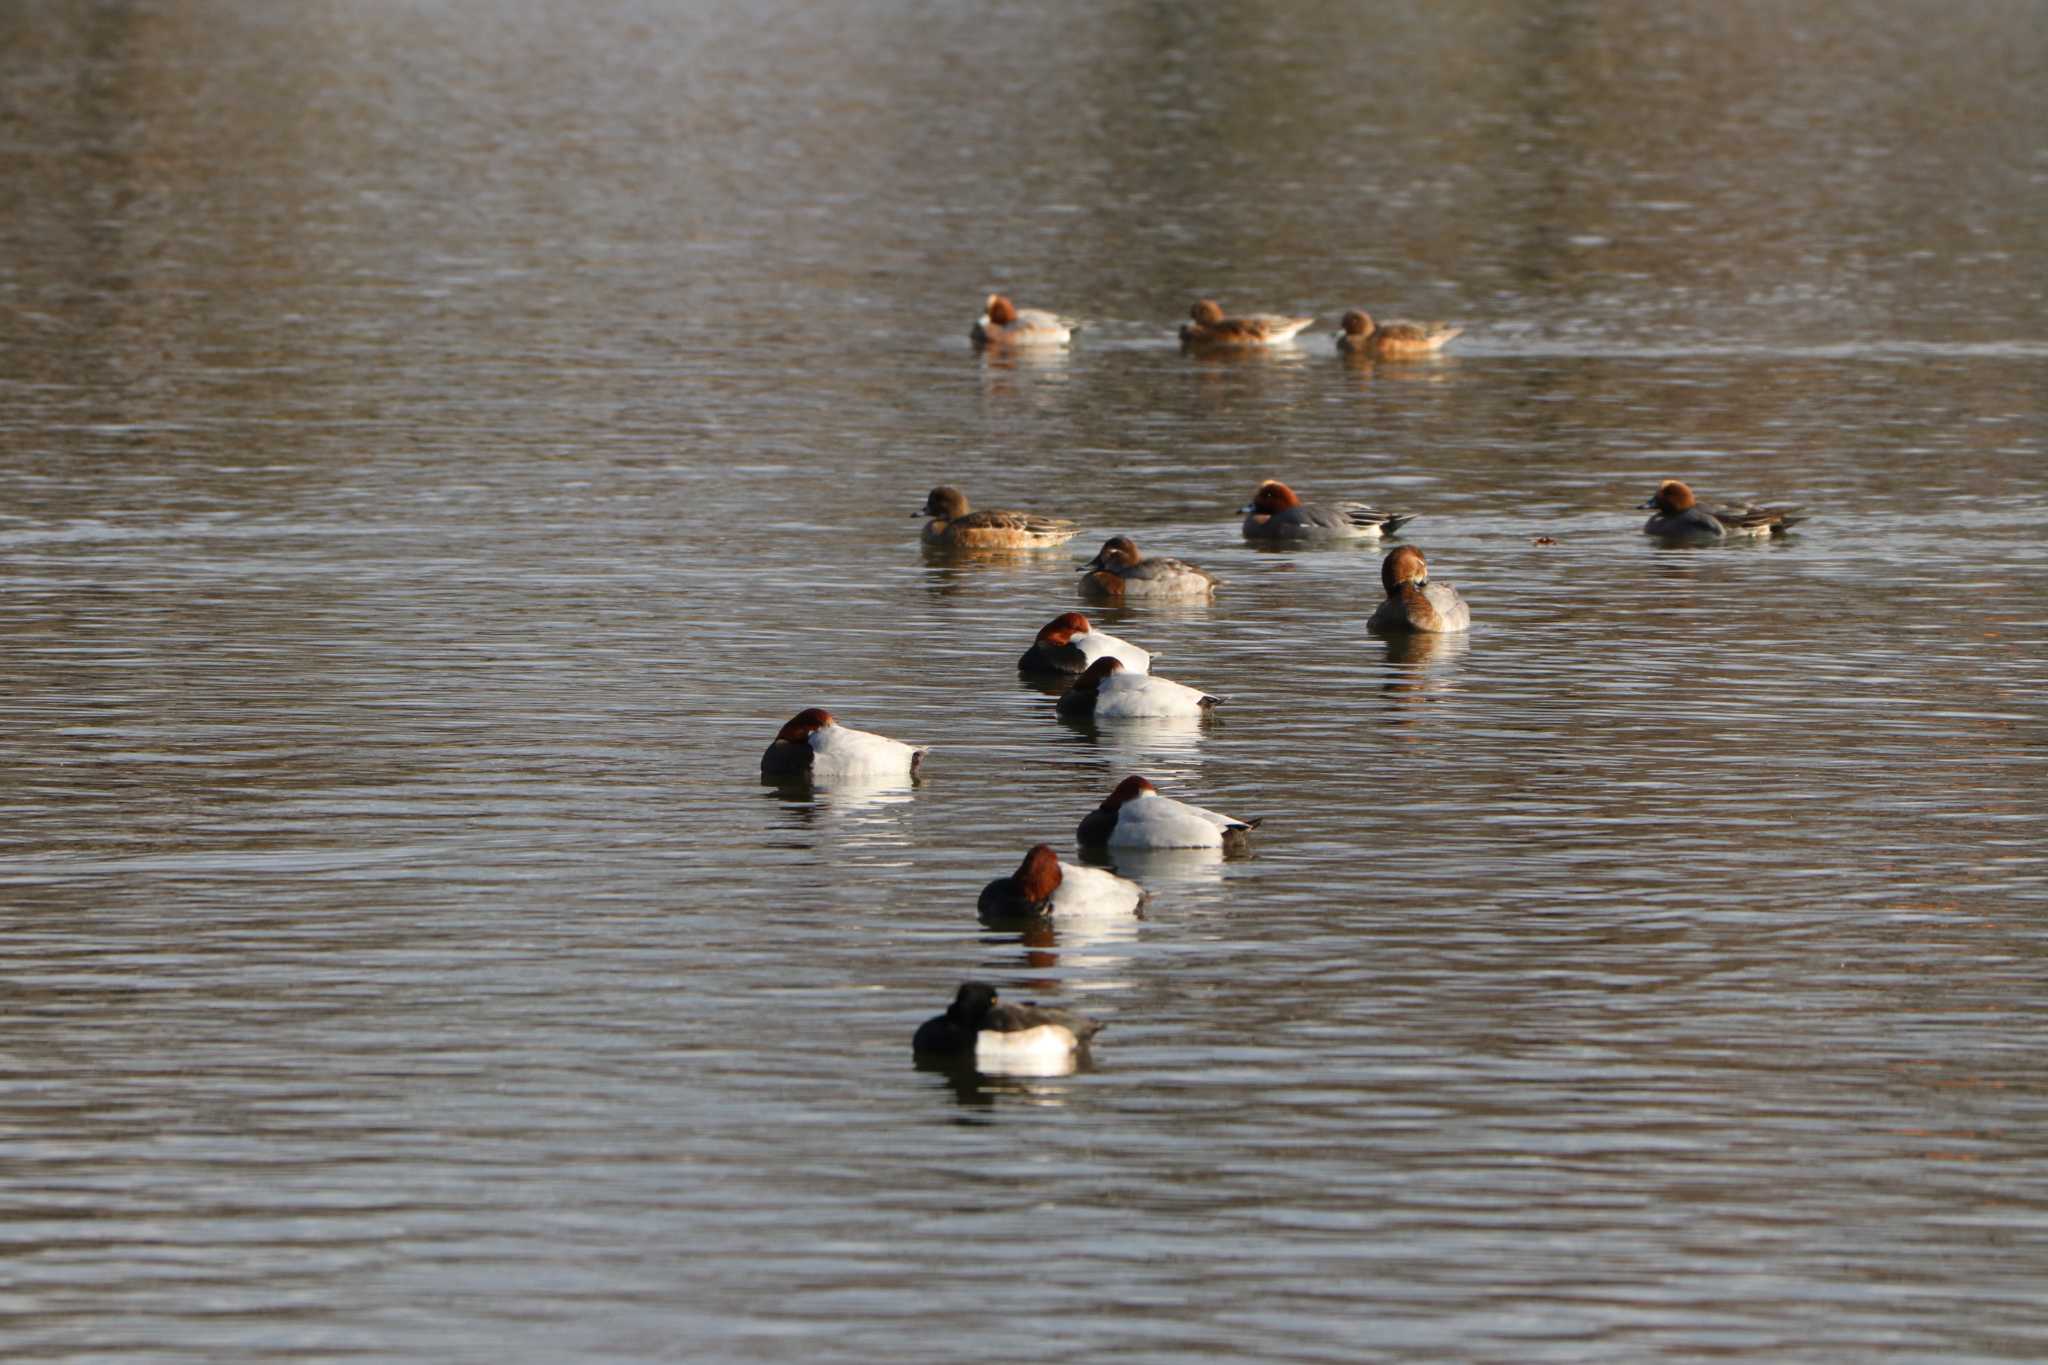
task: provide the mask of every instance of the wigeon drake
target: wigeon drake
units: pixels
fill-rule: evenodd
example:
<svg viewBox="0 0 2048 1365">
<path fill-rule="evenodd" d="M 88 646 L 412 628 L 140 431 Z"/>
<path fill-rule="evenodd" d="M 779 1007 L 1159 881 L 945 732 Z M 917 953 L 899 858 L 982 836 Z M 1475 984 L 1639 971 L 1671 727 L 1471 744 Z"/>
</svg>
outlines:
<svg viewBox="0 0 2048 1365">
<path fill-rule="evenodd" d="M 1005 296 L 991 293 L 986 301 L 984 314 L 974 324 L 970 336 L 977 346 L 1003 346 L 1026 345 L 1064 346 L 1069 343 L 1072 331 L 1080 325 L 1076 322 L 1041 309 L 1019 309 Z"/>
<path fill-rule="evenodd" d="M 1061 545 L 1078 533 L 1078 526 L 1074 521 L 1020 511 L 989 509 L 971 511 L 965 494 L 956 487 L 944 485 L 932 488 L 922 509 L 916 514 L 933 518 L 923 527 L 922 538 L 927 545 L 969 549 L 1049 548 Z"/>
<path fill-rule="evenodd" d="M 1424 556 L 1418 548 L 1403 545 L 1388 554 L 1382 562 L 1381 576 L 1386 595 L 1368 622 L 1368 629 L 1376 633 L 1426 632 L 1453 633 L 1468 630 L 1470 622 L 1469 608 L 1452 586 L 1428 582 Z"/>
<path fill-rule="evenodd" d="M 1030 849 L 1013 875 L 994 879 L 980 892 L 978 914 L 989 919 L 1053 917 L 1059 919 L 1136 915 L 1148 898 L 1144 889 L 1135 882 L 1101 869 L 1062 863 L 1050 845 L 1038 844 Z"/>
<path fill-rule="evenodd" d="M 1249 832 L 1260 825 L 1261 819 L 1243 820 L 1161 796 L 1149 780 L 1136 775 L 1125 778 L 1096 810 L 1082 820 L 1076 834 L 1080 845 L 1119 848 L 1207 848 L 1242 849 L 1248 842 Z"/>
<path fill-rule="evenodd" d="M 1076 1055 L 1104 1026 L 1099 1021 L 1067 1011 L 1000 1003 L 996 988 L 980 981 L 961 984 L 945 1013 L 928 1020 L 917 1029 L 913 1039 L 914 1053 L 972 1062 L 977 1070 L 997 1074 L 1061 1074 L 1073 1068 Z"/>
<path fill-rule="evenodd" d="M 1127 671 L 1119 659 L 1107 657 L 1096 660 L 1056 702 L 1060 715 L 1101 720 L 1147 717 L 1199 717 L 1219 703 L 1220 699 L 1183 684 L 1154 676 Z"/>
<path fill-rule="evenodd" d="M 1744 503 L 1720 505 L 1709 509 L 1699 506 L 1691 488 L 1679 480 L 1665 480 L 1641 507 L 1655 509 L 1643 528 L 1646 535 L 1666 540 L 1716 540 L 1732 537 L 1762 537 L 1781 534 L 1806 518 L 1801 507 L 1765 507 Z"/>
<path fill-rule="evenodd" d="M 1190 308 L 1190 322 L 1182 324 L 1179 334 L 1183 348 L 1252 347 L 1285 343 L 1316 320 L 1311 316 L 1298 317 L 1267 314 L 1251 314 L 1230 318 L 1214 300 L 1202 299 Z"/>
<path fill-rule="evenodd" d="M 1176 558 L 1145 559 L 1130 536 L 1119 536 L 1107 540 L 1096 556 L 1083 567 L 1082 591 L 1117 603 L 1131 598 L 1159 600 L 1209 598 L 1218 581 L 1212 574 Z"/>
<path fill-rule="evenodd" d="M 1354 309 L 1346 312 L 1342 319 L 1342 331 L 1337 335 L 1336 346 L 1342 352 L 1380 358 L 1404 358 L 1434 355 L 1451 340 L 1462 334 L 1463 329 L 1440 322 L 1421 324 L 1404 321 L 1376 324 L 1367 312 Z"/>
<path fill-rule="evenodd" d="M 912 776 L 918 772 L 929 746 L 914 746 L 878 734 L 844 727 L 824 708 L 807 708 L 787 722 L 764 753 L 761 766 L 765 779 L 800 777 L 822 778 Z"/>
<path fill-rule="evenodd" d="M 1150 652 L 1117 637 L 1095 630 L 1080 612 L 1065 612 L 1039 630 L 1034 643 L 1019 659 L 1020 672 L 1082 674 L 1098 659 L 1112 657 L 1120 660 L 1125 668 L 1136 673 L 1148 673 L 1152 656 Z"/>
<path fill-rule="evenodd" d="M 1332 539 L 1374 539 L 1393 534 L 1413 518 L 1413 514 L 1380 512 L 1362 503 L 1349 501 L 1330 504 L 1307 504 L 1283 482 L 1268 479 L 1258 487 L 1250 504 L 1240 510 L 1246 514 L 1241 533 L 1248 539 L 1279 540 L 1323 538 Z"/>
</svg>

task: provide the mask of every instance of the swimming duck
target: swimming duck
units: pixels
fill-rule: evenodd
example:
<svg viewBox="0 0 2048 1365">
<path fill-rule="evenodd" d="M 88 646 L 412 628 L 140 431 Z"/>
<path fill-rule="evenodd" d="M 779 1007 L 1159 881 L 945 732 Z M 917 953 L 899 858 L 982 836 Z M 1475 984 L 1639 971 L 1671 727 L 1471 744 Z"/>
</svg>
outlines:
<svg viewBox="0 0 2048 1365">
<path fill-rule="evenodd" d="M 1188 686 L 1159 677 L 1127 671 L 1119 658 L 1106 657 L 1097 659 L 1057 701 L 1057 710 L 1064 716 L 1102 720 L 1147 717 L 1197 717 L 1219 703 L 1219 699 Z"/>
<path fill-rule="evenodd" d="M 1314 322 L 1315 318 L 1260 314 L 1229 317 L 1214 300 L 1202 299 L 1190 308 L 1190 322 L 1182 324 L 1179 335 L 1183 348 L 1246 347 L 1285 343 Z"/>
<path fill-rule="evenodd" d="M 1033 644 L 1019 659 L 1018 668 L 1023 672 L 1079 674 L 1102 657 L 1117 657 L 1131 672 L 1148 674 L 1152 653 L 1117 637 L 1094 629 L 1085 616 L 1077 612 L 1064 612 L 1040 629 Z"/>
<path fill-rule="evenodd" d="M 1269 479 L 1258 486 L 1251 503 L 1244 508 L 1243 536 L 1252 539 L 1374 539 L 1393 534 L 1413 518 L 1413 514 L 1384 513 L 1356 501 L 1330 504 L 1306 504 L 1285 483 Z"/>
<path fill-rule="evenodd" d="M 1104 1027 L 1100 1021 L 1066 1011 L 1042 1008 L 1034 1004 L 1012 1005 L 1000 1003 L 997 988 L 982 982 L 962 983 L 946 1012 L 927 1021 L 916 1030 L 912 1047 L 917 1054 L 971 1060 L 977 1070 L 995 1073 L 1049 1074 L 1072 1069 L 1076 1054 Z"/>
<path fill-rule="evenodd" d="M 1083 567 L 1082 591 L 1116 603 L 1131 598 L 1155 599 L 1189 599 L 1210 597 L 1218 580 L 1212 574 L 1176 558 L 1145 559 L 1131 538 L 1119 535 L 1107 540 L 1095 558 Z"/>
<path fill-rule="evenodd" d="M 1452 633 L 1467 630 L 1470 622 L 1469 608 L 1453 587 L 1429 582 L 1424 557 L 1418 548 L 1404 545 L 1390 552 L 1382 562 L 1381 576 L 1386 595 L 1368 622 L 1368 628 L 1378 634 L 1411 631 Z"/>
<path fill-rule="evenodd" d="M 1262 823 L 1260 819 L 1243 820 L 1161 796 L 1151 781 L 1136 775 L 1125 778 L 1095 811 L 1083 819 L 1076 834 L 1080 845 L 1132 848 L 1211 848 L 1242 849 L 1248 842 L 1248 834 Z"/>
<path fill-rule="evenodd" d="M 1745 503 L 1721 505 L 1709 510 L 1698 505 L 1693 491 L 1684 482 L 1666 479 L 1641 507 L 1655 510 L 1643 528 L 1647 535 L 1670 541 L 1715 540 L 1732 537 L 1760 537 L 1781 534 L 1806 518 L 1802 507 L 1763 507 Z"/>
<path fill-rule="evenodd" d="M 919 514 L 933 518 L 923 527 L 922 538 L 927 545 L 969 549 L 1050 548 L 1064 543 L 1078 533 L 1078 525 L 1070 520 L 1020 511 L 989 509 L 970 511 L 966 495 L 956 487 L 943 485 L 933 488 Z"/>
<path fill-rule="evenodd" d="M 1147 898 L 1144 889 L 1134 882 L 1102 869 L 1061 862 L 1049 844 L 1033 845 L 1014 874 L 990 881 L 980 894 L 977 911 L 985 918 L 1013 918 L 1051 916 L 1061 919 L 1137 913 Z"/>
<path fill-rule="evenodd" d="M 1019 309 L 1005 296 L 991 293 L 986 302 L 984 315 L 977 320 L 969 335 L 978 346 L 1000 345 L 1066 345 L 1078 323 L 1045 310 L 1035 309 Z"/>
<path fill-rule="evenodd" d="M 1435 354 L 1449 341 L 1462 334 L 1463 329 L 1438 322 L 1424 324 L 1402 321 L 1378 324 L 1363 310 L 1352 309 L 1344 314 L 1336 343 L 1339 351 L 1379 358 L 1408 358 Z"/>
<path fill-rule="evenodd" d="M 808 777 L 825 779 L 858 776 L 910 776 L 917 773 L 930 747 L 914 746 L 877 734 L 841 726 L 824 708 L 807 708 L 787 722 L 764 753 L 761 766 L 764 778 Z"/>
</svg>

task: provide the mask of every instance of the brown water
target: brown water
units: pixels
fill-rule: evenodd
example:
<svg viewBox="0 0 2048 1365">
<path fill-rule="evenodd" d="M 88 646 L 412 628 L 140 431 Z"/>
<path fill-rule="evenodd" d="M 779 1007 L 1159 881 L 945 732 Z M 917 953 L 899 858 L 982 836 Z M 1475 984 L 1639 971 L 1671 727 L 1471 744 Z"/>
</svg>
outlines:
<svg viewBox="0 0 2048 1365">
<path fill-rule="evenodd" d="M 2048 1354 L 2048 798 L 2048 271 L 2048 11 L 2036 5 L 1203 7 L 252 5 L 38 4 L 0 14 L 8 211 L 0 217 L 0 1019 L 0 1338 L 10 1359 L 598 1358 L 2039 1359 Z M 1027 943 L 976 922 L 974 894 L 1131 773 L 1265 824 L 1250 859 L 1123 861 L 1154 893 L 1141 925 Z M 1074 604 L 1074 564 L 1117 530 L 1223 577 L 1213 606 L 1097 613 L 1228 705 L 1200 730 L 1074 728 L 1011 665 L 1038 625 Z M 1412 654 L 1366 636 L 1377 551 L 1258 552 L 1239 539 L 1235 509 L 1263 477 L 1416 510 L 1408 537 L 1474 604 L 1471 637 Z M 908 1036 L 969 975 L 1107 1019 L 1091 1070 L 1055 1081 L 956 1079 L 912 1067 Z M 936 749 L 916 789 L 792 794 L 757 783 L 758 754 L 782 719 L 808 704 Z M 1085 523 L 1065 551 L 996 562 L 927 559 L 911 514 L 939 481 Z M 1647 544 L 1635 506 L 1663 476 L 1813 509 L 1787 540 L 1694 552 Z M 1198 294 L 1325 319 L 1294 351 L 1232 364 L 1183 358 L 1171 330 Z M 964 332 L 994 287 L 1090 319 L 1072 353 L 1034 364 L 977 359 Z M 1346 365 L 1326 334 L 1345 306 L 1466 324 L 1441 364 Z"/>
</svg>

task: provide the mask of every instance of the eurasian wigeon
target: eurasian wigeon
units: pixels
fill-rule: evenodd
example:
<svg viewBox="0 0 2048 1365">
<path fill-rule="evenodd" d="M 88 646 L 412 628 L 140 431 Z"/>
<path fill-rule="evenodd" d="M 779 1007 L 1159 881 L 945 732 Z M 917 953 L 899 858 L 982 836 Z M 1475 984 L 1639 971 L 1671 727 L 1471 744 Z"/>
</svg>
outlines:
<svg viewBox="0 0 2048 1365">
<path fill-rule="evenodd" d="M 1691 488 L 1679 480 L 1665 480 L 1641 507 L 1655 509 L 1643 528 L 1646 535 L 1670 541 L 1715 540 L 1732 537 L 1760 537 L 1781 534 L 1806 518 L 1801 507 L 1763 507 L 1745 503 L 1727 504 L 1709 509 L 1699 506 Z"/>
<path fill-rule="evenodd" d="M 1202 299 L 1190 308 L 1190 321 L 1180 327 L 1180 341 L 1184 348 L 1249 347 L 1286 343 L 1315 320 L 1312 316 L 1298 317 L 1267 314 L 1252 314 L 1229 318 L 1214 300 Z"/>
<path fill-rule="evenodd" d="M 1176 558 L 1145 559 L 1131 537 L 1119 535 L 1107 540 L 1097 555 L 1083 567 L 1082 591 L 1117 603 L 1130 598 L 1155 599 L 1189 599 L 1210 597 L 1218 580 L 1206 571 Z"/>
<path fill-rule="evenodd" d="M 930 747 L 910 745 L 881 735 L 841 726 L 825 708 L 806 708 L 785 724 L 762 757 L 762 776 L 773 779 L 808 776 L 814 778 L 882 776 L 910 776 L 917 773 Z"/>
<path fill-rule="evenodd" d="M 1352 309 L 1342 317 L 1342 331 L 1336 336 L 1336 346 L 1340 351 L 1377 358 L 1403 358 L 1433 355 L 1452 339 L 1462 334 L 1463 329 L 1438 322 L 1424 324 L 1402 321 L 1378 324 L 1363 310 Z"/>
<path fill-rule="evenodd" d="M 1423 552 L 1412 546 L 1402 546 L 1389 553 L 1382 562 L 1381 576 L 1386 595 L 1368 622 L 1368 628 L 1377 633 L 1394 633 L 1411 631 L 1453 633 L 1469 629 L 1470 609 L 1452 586 L 1429 582 Z"/>
<path fill-rule="evenodd" d="M 980 894 L 977 912 L 986 919 L 1035 918 L 1049 916 L 1060 919 L 1137 915 L 1147 898 L 1144 889 L 1135 882 L 1102 869 L 1061 862 L 1050 845 L 1040 844 L 1031 847 L 1014 874 L 990 881 Z"/>
<path fill-rule="evenodd" d="M 1064 716 L 1102 720 L 1148 717 L 1198 717 L 1219 703 L 1219 699 L 1188 686 L 1162 678 L 1126 670 L 1120 659 L 1108 656 L 1095 661 L 1057 701 L 1057 710 Z"/>
<path fill-rule="evenodd" d="M 1066 1011 L 1042 1008 L 1030 1003 L 1015 1005 L 999 1003 L 997 988 L 982 982 L 963 983 L 945 1013 L 928 1020 L 917 1029 L 913 1039 L 913 1051 L 928 1057 L 971 1061 L 977 1070 L 994 1074 L 1060 1074 L 1073 1069 L 1077 1053 L 1104 1027 L 1100 1021 Z"/>
<path fill-rule="evenodd" d="M 916 514 L 933 518 L 923 527 L 922 538 L 927 545 L 967 549 L 1051 548 L 1062 544 L 1078 533 L 1079 526 L 1071 520 L 1012 510 L 985 509 L 971 512 L 965 494 L 957 487 L 942 485 L 931 490 L 923 508 Z"/>
<path fill-rule="evenodd" d="M 1248 843 L 1249 832 L 1260 825 L 1261 819 L 1243 820 L 1161 796 L 1149 780 L 1136 775 L 1125 778 L 1096 810 L 1083 819 L 1077 831 L 1078 842 L 1084 846 L 1105 846 L 1113 848 L 1213 848 L 1240 849 Z"/>
<path fill-rule="evenodd" d="M 1332 504 L 1306 504 L 1283 482 L 1268 479 L 1258 487 L 1250 504 L 1243 508 L 1242 534 L 1249 539 L 1374 539 L 1393 534 L 1413 518 L 1413 514 L 1380 512 L 1363 503 L 1346 501 Z"/>
<path fill-rule="evenodd" d="M 1114 657 L 1134 673 L 1148 673 L 1153 654 L 1129 642 L 1094 629 L 1085 616 L 1077 612 L 1064 612 L 1040 629 L 1033 644 L 1019 659 L 1018 668 L 1023 672 L 1076 674 L 1084 672 L 1099 658 Z"/>
<path fill-rule="evenodd" d="M 1035 309 L 1019 309 L 1005 296 L 991 293 L 986 302 L 985 311 L 971 329 L 971 338 L 977 346 L 1050 345 L 1066 345 L 1078 323 L 1045 310 Z"/>
</svg>

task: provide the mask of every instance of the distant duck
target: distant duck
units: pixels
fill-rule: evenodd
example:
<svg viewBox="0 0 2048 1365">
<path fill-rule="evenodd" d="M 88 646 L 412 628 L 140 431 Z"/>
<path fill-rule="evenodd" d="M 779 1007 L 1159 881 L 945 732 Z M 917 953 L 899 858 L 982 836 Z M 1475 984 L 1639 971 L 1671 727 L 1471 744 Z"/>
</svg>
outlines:
<svg viewBox="0 0 2048 1365">
<path fill-rule="evenodd" d="M 1151 781 L 1136 775 L 1125 778 L 1095 811 L 1081 821 L 1076 838 L 1082 846 L 1104 846 L 1114 848 L 1220 848 L 1237 851 L 1247 846 L 1249 833 L 1261 823 L 1260 819 L 1242 820 L 1159 795 Z"/>
<path fill-rule="evenodd" d="M 997 988 L 979 981 L 961 984 L 949 1009 L 918 1027 L 913 1039 L 913 1052 L 928 1057 L 971 1061 L 977 1070 L 998 1074 L 1060 1074 L 1073 1069 L 1077 1053 L 1104 1027 L 1099 1021 L 1067 1011 L 1042 1008 L 1034 1004 L 1012 1005 L 999 1003 Z"/>
<path fill-rule="evenodd" d="M 1693 491 L 1684 482 L 1666 479 L 1641 507 L 1656 509 L 1643 528 L 1645 534 L 1667 541 L 1703 541 L 1737 537 L 1762 537 L 1781 534 L 1807 518 L 1802 507 L 1763 507 L 1745 503 L 1725 504 L 1708 509 L 1698 505 Z"/>
<path fill-rule="evenodd" d="M 971 511 L 965 494 L 957 487 L 942 485 L 932 489 L 919 515 L 932 517 L 923 529 L 922 538 L 927 545 L 963 549 L 1050 548 L 1064 543 L 1078 533 L 1078 525 L 1070 520 L 1020 511 L 990 509 Z"/>
<path fill-rule="evenodd" d="M 1159 677 L 1126 670 L 1120 659 L 1106 656 L 1095 661 L 1058 700 L 1057 709 L 1062 716 L 1103 720 L 1134 718 L 1199 717 L 1219 703 L 1219 699 L 1188 686 Z"/>
<path fill-rule="evenodd" d="M 1141 885 L 1102 869 L 1062 862 L 1049 844 L 1033 845 L 1013 875 L 992 880 L 979 895 L 978 910 L 983 918 L 1000 919 L 1051 916 L 1057 919 L 1136 915 L 1148 897 Z"/>
<path fill-rule="evenodd" d="M 1469 629 L 1470 615 L 1468 606 L 1452 586 L 1428 582 L 1424 556 L 1418 548 L 1404 545 L 1390 552 L 1382 562 L 1381 576 L 1386 595 L 1367 623 L 1372 632 L 1386 634 L 1412 631 L 1454 633 Z"/>
<path fill-rule="evenodd" d="M 1095 558 L 1083 567 L 1082 591 L 1115 603 L 1131 599 L 1160 600 L 1209 598 L 1218 580 L 1206 571 L 1176 558 L 1144 558 L 1132 538 L 1120 535 L 1107 540 Z"/>
<path fill-rule="evenodd" d="M 1380 512 L 1363 503 L 1349 501 L 1330 504 L 1306 504 L 1285 483 L 1269 479 L 1259 485 L 1251 502 L 1244 509 L 1243 535 L 1248 539 L 1267 540 L 1336 539 L 1378 539 L 1383 535 L 1392 535 L 1413 518 L 1413 514 Z"/>
<path fill-rule="evenodd" d="M 809 707 L 786 723 L 762 756 L 762 776 L 773 779 L 808 776 L 817 779 L 916 775 L 930 747 L 914 746 L 884 736 L 839 725 L 828 710 Z"/>
<path fill-rule="evenodd" d="M 1376 325 L 1368 313 L 1354 308 L 1344 314 L 1336 345 L 1340 351 L 1377 358 L 1406 358 L 1433 355 L 1452 339 L 1462 334 L 1463 329 L 1438 322 L 1423 324 L 1399 321 Z"/>
<path fill-rule="evenodd" d="M 1033 645 L 1019 658 L 1018 667 L 1023 672 L 1077 674 L 1085 672 L 1098 658 L 1111 657 L 1120 660 L 1125 668 L 1136 673 L 1148 673 L 1153 654 L 1118 637 L 1094 629 L 1086 617 L 1078 612 L 1065 612 L 1039 630 Z"/>
<path fill-rule="evenodd" d="M 1214 300 L 1202 299 L 1190 308 L 1190 322 L 1181 325 L 1179 336 L 1184 348 L 1252 347 L 1285 343 L 1314 322 L 1313 316 L 1298 317 L 1267 314 L 1252 314 L 1229 318 Z"/>
<path fill-rule="evenodd" d="M 971 339 L 979 346 L 1064 346 L 1070 341 L 1071 333 L 1079 326 L 1077 322 L 1041 309 L 1019 309 L 1005 296 L 991 293 L 986 302 L 985 311 L 971 329 Z"/>
</svg>

